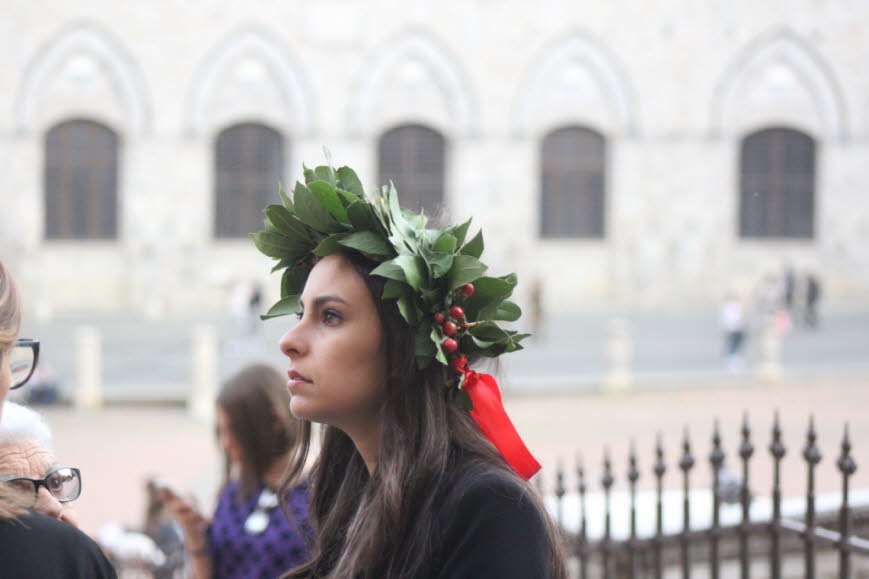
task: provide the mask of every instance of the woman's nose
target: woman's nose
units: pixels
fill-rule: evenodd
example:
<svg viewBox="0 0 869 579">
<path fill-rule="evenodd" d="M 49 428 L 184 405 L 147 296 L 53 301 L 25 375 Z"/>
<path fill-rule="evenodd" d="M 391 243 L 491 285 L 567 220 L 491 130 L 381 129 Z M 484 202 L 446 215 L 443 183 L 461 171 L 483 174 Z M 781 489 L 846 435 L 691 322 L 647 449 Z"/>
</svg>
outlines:
<svg viewBox="0 0 869 579">
<path fill-rule="evenodd" d="M 40 487 L 37 498 L 36 510 L 50 516 L 58 518 L 60 516 L 63 506 L 45 487 Z"/>
<path fill-rule="evenodd" d="M 303 322 L 300 322 L 291 328 L 283 335 L 279 341 L 279 347 L 281 352 L 292 360 L 297 357 L 303 354 L 305 350 L 304 346 L 304 342 L 300 328 Z"/>
</svg>

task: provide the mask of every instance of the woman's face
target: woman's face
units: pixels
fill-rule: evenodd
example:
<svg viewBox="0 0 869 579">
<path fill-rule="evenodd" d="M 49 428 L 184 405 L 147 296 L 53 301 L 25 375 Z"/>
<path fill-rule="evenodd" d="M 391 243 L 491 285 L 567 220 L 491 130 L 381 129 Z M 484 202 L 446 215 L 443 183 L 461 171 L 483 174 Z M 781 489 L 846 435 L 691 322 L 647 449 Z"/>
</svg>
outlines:
<svg viewBox="0 0 869 579">
<path fill-rule="evenodd" d="M 242 461 L 242 448 L 235 436 L 232 430 L 230 420 L 228 415 L 224 409 L 218 406 L 216 418 L 218 443 L 222 450 L 226 455 L 231 463 L 239 465 Z"/>
<path fill-rule="evenodd" d="M 280 349 L 291 361 L 288 386 L 291 396 L 290 410 L 298 418 L 328 424 L 346 431 L 373 428 L 380 421 L 380 409 L 385 390 L 385 354 L 383 347 L 381 323 L 372 297 L 361 275 L 340 255 L 334 254 L 319 261 L 311 271 L 302 295 L 300 321 L 280 339 Z"/>
<path fill-rule="evenodd" d="M 0 480 L 21 477 L 36 479 L 42 479 L 57 463 L 53 455 L 39 443 L 34 440 L 26 440 L 20 443 L 0 447 Z M 40 486 L 34 507 L 38 511 L 76 526 L 78 526 L 76 513 L 69 502 L 63 503 L 59 502 L 44 486 Z"/>
</svg>

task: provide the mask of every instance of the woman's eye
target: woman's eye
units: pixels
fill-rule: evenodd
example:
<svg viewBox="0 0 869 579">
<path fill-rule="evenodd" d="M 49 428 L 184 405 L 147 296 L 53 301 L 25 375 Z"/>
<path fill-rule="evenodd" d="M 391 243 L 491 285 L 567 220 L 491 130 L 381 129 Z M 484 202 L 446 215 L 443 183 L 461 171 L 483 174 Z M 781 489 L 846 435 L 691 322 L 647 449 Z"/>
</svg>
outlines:
<svg viewBox="0 0 869 579">
<path fill-rule="evenodd" d="M 303 318 L 303 312 L 301 311 L 299 311 L 294 314 L 297 319 L 300 320 Z"/>
<path fill-rule="evenodd" d="M 325 324 L 330 326 L 338 324 L 343 319 L 337 312 L 330 310 L 326 310 L 323 314 L 323 320 Z"/>
</svg>

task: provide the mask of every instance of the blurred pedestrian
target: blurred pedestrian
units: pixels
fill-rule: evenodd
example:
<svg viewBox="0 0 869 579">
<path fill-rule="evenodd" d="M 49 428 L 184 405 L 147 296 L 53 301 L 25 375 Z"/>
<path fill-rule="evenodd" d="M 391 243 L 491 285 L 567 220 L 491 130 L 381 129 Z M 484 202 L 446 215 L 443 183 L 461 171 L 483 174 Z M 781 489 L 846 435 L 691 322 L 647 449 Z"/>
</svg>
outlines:
<svg viewBox="0 0 869 579">
<path fill-rule="evenodd" d="M 185 562 L 184 536 L 182 530 L 177 522 L 160 499 L 160 488 L 158 479 L 151 477 L 145 481 L 146 501 L 146 508 L 142 531 L 146 535 L 151 538 L 164 555 L 166 559 L 153 570 L 154 579 L 172 579 L 178 571 L 184 568 Z"/>
<path fill-rule="evenodd" d="M 782 282 L 782 292 L 783 306 L 790 314 L 795 306 L 796 277 L 794 269 L 791 265 L 786 265 L 784 271 Z"/>
<path fill-rule="evenodd" d="M 814 330 L 818 325 L 818 304 L 821 297 L 821 283 L 819 278 L 813 273 L 806 274 L 805 287 L 805 305 L 804 320 L 806 325 Z"/>
<path fill-rule="evenodd" d="M 722 306 L 720 314 L 720 321 L 724 334 L 724 354 L 728 371 L 736 372 L 744 369 L 744 358 L 743 351 L 746 335 L 744 309 L 742 303 L 735 294 L 728 294 Z"/>
<path fill-rule="evenodd" d="M 286 379 L 272 367 L 257 364 L 246 367 L 227 381 L 217 399 L 217 437 L 224 456 L 224 479 L 216 509 L 211 519 L 206 518 L 192 499 L 185 498 L 167 485 L 161 485 L 160 498 L 179 523 L 184 533 L 193 578 L 228 578 L 247 579 L 276 577 L 288 569 L 307 561 L 312 534 L 308 521 L 307 484 L 303 482 L 286 491 L 287 513 L 279 507 L 280 482 L 296 446 L 296 422 L 290 413 Z"/>
<path fill-rule="evenodd" d="M 38 512 L 32 509 L 33 490 L 22 492 L 17 485 L 0 483 L 0 559 L 3 576 L 19 578 L 86 579 L 117 578 L 116 572 L 95 542 L 72 525 Z M 23 340 L 18 338 L 20 323 L 20 304 L 16 284 L 0 260 L 0 420 L 9 390 L 24 387 L 38 362 L 39 342 L 34 340 Z"/>
</svg>

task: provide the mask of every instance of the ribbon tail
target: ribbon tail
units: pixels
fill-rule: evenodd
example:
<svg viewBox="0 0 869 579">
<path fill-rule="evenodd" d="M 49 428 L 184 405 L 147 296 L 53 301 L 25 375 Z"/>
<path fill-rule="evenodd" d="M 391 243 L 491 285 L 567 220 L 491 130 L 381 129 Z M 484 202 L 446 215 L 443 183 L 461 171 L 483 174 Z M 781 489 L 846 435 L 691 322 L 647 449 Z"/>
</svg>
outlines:
<svg viewBox="0 0 869 579">
<path fill-rule="evenodd" d="M 469 396 L 473 404 L 470 414 L 485 435 L 494 445 L 517 474 L 527 480 L 540 470 L 541 466 L 526 447 L 504 409 L 499 389 L 496 380 L 490 375 L 470 371 L 465 374 L 463 389 Z"/>
</svg>

